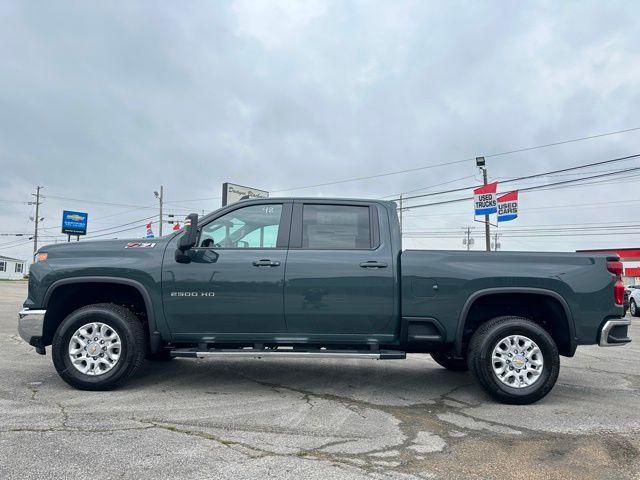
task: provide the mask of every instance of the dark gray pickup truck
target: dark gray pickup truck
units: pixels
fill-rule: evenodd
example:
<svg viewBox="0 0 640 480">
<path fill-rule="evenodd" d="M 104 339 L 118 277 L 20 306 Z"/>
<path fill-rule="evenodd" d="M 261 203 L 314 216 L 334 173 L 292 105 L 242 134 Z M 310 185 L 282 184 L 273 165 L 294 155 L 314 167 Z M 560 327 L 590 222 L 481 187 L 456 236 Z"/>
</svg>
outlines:
<svg viewBox="0 0 640 480">
<path fill-rule="evenodd" d="M 84 390 L 108 390 L 124 382 L 146 359 L 167 360 L 176 357 L 250 356 L 255 357 L 403 359 L 407 352 L 428 353 L 443 367 L 457 371 L 469 369 L 482 388 L 500 402 L 527 404 L 546 396 L 557 380 L 561 356 L 573 356 L 578 345 L 616 346 L 628 343 L 628 320 L 622 318 L 624 288 L 620 280 L 621 265 L 616 255 L 402 250 L 396 207 L 392 202 L 341 199 L 290 198 L 242 201 L 204 216 L 188 215 L 184 229 L 159 239 L 92 241 L 44 246 L 30 270 L 28 296 L 19 315 L 19 333 L 42 355 L 50 344 L 55 368 L 68 384 Z"/>
</svg>

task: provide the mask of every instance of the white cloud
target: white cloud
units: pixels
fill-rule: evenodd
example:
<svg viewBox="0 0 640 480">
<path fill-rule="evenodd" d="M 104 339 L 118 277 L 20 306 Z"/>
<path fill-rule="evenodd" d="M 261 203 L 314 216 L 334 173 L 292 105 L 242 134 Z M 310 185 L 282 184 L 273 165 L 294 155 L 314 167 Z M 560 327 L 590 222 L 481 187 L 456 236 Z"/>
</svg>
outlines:
<svg viewBox="0 0 640 480">
<path fill-rule="evenodd" d="M 327 2 L 323 0 L 307 0 L 303 1 L 291 0 L 235 0 L 231 8 L 236 16 L 238 35 L 254 38 L 263 44 L 266 49 L 273 50 L 295 48 L 296 44 L 302 42 L 308 29 L 313 22 L 324 14 L 327 8 Z"/>
</svg>

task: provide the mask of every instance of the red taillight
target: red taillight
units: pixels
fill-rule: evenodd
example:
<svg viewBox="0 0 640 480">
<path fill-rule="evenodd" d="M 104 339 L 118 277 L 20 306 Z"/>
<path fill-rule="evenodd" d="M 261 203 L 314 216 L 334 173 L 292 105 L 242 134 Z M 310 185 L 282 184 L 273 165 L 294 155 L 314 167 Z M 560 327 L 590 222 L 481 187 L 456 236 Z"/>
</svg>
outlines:
<svg viewBox="0 0 640 480">
<path fill-rule="evenodd" d="M 623 305 L 624 303 L 624 297 L 625 289 L 623 284 L 621 280 L 618 280 L 614 285 L 614 295 L 615 303 L 618 305 Z"/>
<path fill-rule="evenodd" d="M 618 261 L 607 261 L 607 267 L 608 271 L 618 276 L 622 276 L 623 272 L 623 266 L 622 262 Z"/>
<path fill-rule="evenodd" d="M 625 290 L 622 281 L 621 277 L 623 273 L 623 266 L 622 262 L 615 260 L 617 261 L 607 261 L 607 270 L 616 276 L 616 281 L 614 285 L 614 300 L 617 305 L 624 305 L 624 296 Z"/>
</svg>

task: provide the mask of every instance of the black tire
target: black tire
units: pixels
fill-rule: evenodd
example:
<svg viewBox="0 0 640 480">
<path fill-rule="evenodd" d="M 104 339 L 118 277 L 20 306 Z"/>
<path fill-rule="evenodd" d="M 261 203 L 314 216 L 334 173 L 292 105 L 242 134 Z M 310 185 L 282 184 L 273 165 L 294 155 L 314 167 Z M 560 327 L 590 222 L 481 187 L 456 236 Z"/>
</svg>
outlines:
<svg viewBox="0 0 640 480">
<path fill-rule="evenodd" d="M 441 352 L 434 352 L 430 354 L 434 361 L 440 365 L 448 370 L 453 371 L 463 372 L 468 370 L 467 360 L 463 358 L 455 358 L 448 354 Z"/>
<path fill-rule="evenodd" d="M 140 321 L 132 312 L 125 308 L 117 305 L 105 303 L 85 306 L 71 313 L 59 326 L 54 336 L 52 346 L 52 355 L 55 368 L 63 380 L 77 389 L 98 391 L 115 389 L 135 373 L 144 361 L 147 349 L 145 332 Z M 72 365 L 68 352 L 69 343 L 76 330 L 88 323 L 95 321 L 105 323 L 117 333 L 121 341 L 120 357 L 111 370 L 99 375 L 90 376 L 81 372 Z"/>
<path fill-rule="evenodd" d="M 634 299 L 631 299 L 629 303 L 629 309 L 631 316 L 638 317 L 640 316 L 640 312 Z"/>
<path fill-rule="evenodd" d="M 485 392 L 495 399 L 503 403 L 520 405 L 534 403 L 548 394 L 555 384 L 558 377 L 560 362 L 557 346 L 547 331 L 537 324 L 525 318 L 512 316 L 495 318 L 481 325 L 473 335 L 469 345 L 468 360 L 469 369 L 476 380 Z M 520 388 L 509 386 L 500 381 L 493 370 L 492 359 L 493 350 L 498 342 L 508 336 L 517 334 L 527 336 L 537 344 L 542 354 L 544 364 L 539 379 L 529 386 Z"/>
</svg>

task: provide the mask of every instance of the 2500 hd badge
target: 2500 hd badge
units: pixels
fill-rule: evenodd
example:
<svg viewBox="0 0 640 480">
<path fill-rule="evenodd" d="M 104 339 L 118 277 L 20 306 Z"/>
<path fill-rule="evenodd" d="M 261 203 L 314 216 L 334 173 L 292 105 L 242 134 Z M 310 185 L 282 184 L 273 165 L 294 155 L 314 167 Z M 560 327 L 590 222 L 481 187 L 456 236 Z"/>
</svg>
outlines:
<svg viewBox="0 0 640 480">
<path fill-rule="evenodd" d="M 170 292 L 170 296 L 173 297 L 213 297 L 215 296 L 215 292 L 209 292 L 187 291 L 172 291 L 174 292 Z"/>
</svg>

